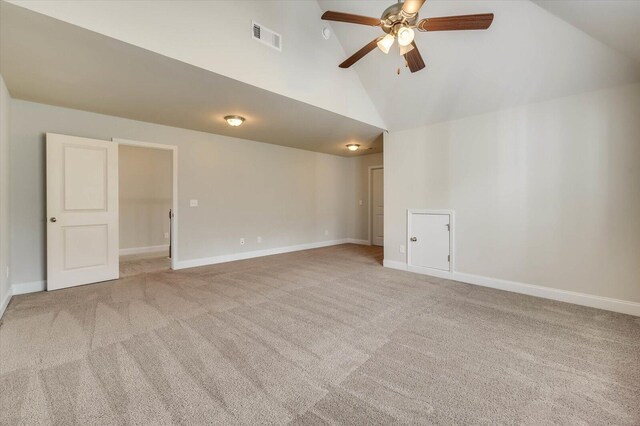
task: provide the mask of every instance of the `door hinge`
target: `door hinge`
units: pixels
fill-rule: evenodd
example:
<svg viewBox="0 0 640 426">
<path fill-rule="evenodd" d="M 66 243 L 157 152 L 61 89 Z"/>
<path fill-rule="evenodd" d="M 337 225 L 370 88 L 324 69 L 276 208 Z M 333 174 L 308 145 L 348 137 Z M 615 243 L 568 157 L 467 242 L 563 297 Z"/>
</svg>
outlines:
<svg viewBox="0 0 640 426">
<path fill-rule="evenodd" d="M 450 262 L 450 255 L 448 255 L 448 262 Z"/>
<path fill-rule="evenodd" d="M 447 230 L 450 231 L 450 224 L 446 224 Z"/>
</svg>

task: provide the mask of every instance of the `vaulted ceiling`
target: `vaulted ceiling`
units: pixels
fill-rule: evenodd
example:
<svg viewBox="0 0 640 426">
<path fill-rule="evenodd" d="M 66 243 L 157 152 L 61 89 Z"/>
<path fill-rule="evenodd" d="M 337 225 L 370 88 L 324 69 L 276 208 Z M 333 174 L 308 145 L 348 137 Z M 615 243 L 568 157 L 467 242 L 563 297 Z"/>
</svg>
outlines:
<svg viewBox="0 0 640 426">
<path fill-rule="evenodd" d="M 446 1 L 428 0 L 420 12 L 420 18 L 493 12 L 495 16 L 492 26 L 486 31 L 460 31 L 417 33 L 416 40 L 426 64 L 425 69 L 412 75 L 406 67 L 396 45 L 388 55 L 376 49 L 353 66 L 389 130 L 408 128 L 462 117 L 527 103 L 638 81 L 640 74 L 638 63 L 530 1 Z M 326 23 L 331 26 L 349 56 L 381 33 L 380 28 L 336 22 Z M 375 17 L 379 17 L 383 10 L 393 1 L 350 1 L 318 0 L 322 9 L 340 11 Z M 589 2 L 573 1 L 573 8 Z M 626 40 L 631 45 L 638 46 L 637 39 Z M 635 11 L 636 31 L 640 15 Z M 397 75 L 398 66 L 402 72 Z"/>
<path fill-rule="evenodd" d="M 47 36 L 40 23 L 31 30 L 22 25 L 12 27 L 24 40 L 13 40 L 11 66 L 2 63 L 9 89 L 28 99 L 228 135 L 228 128 L 207 120 L 211 111 L 234 107 L 262 117 L 271 127 L 245 128 L 241 137 L 274 143 L 287 138 L 287 145 L 323 152 L 338 152 L 346 138 L 361 138 L 379 149 L 379 142 L 368 142 L 381 129 L 405 129 L 533 102 L 640 81 L 640 48 L 639 39 L 640 1 L 598 0 L 586 1 L 548 0 L 490 1 L 428 0 L 420 12 L 421 18 L 491 12 L 496 15 L 490 30 L 419 33 L 415 36 L 427 68 L 411 75 L 396 47 L 387 55 L 376 49 L 348 70 L 337 68 L 340 62 L 382 33 L 379 28 L 320 20 L 323 11 L 334 10 L 378 17 L 393 0 L 241 1 L 171 1 L 145 2 L 8 0 L 47 17 L 46 23 L 60 34 Z M 252 19 L 284 36 L 281 53 L 251 40 L 250 28 Z M 109 76 L 123 83 L 105 97 L 96 92 L 101 86 L 90 79 L 97 76 L 108 81 Z M 60 73 L 34 72 L 39 56 L 48 59 L 47 67 Z M 180 105 L 178 113 L 158 109 L 158 102 L 141 102 L 162 97 L 162 105 Z M 95 62 L 83 65 L 81 52 L 91 52 Z M 333 33 L 329 40 L 322 38 L 322 27 L 329 27 Z M 146 98 L 130 98 L 139 91 L 147 87 Z M 53 49 L 65 55 L 46 54 Z"/>
<path fill-rule="evenodd" d="M 533 0 L 535 3 L 581 30 L 640 63 L 640 0 L 592 0 L 586 1 L 564 0 Z"/>
<path fill-rule="evenodd" d="M 319 152 L 349 157 L 382 151 L 382 128 L 359 120 L 246 83 L 53 18 L 0 0 L 0 71 L 12 96 L 19 99 L 228 136 Z M 222 118 L 230 113 L 245 116 L 247 120 L 241 127 L 230 127 Z M 249 47 L 255 47 L 257 52 L 278 58 L 278 52 L 249 39 Z M 348 143 L 357 143 L 362 147 L 354 153 L 346 148 Z M 259 74 L 270 68 L 254 68 L 254 73 Z M 339 49 L 333 55 L 337 60 L 343 52 Z M 250 29 L 250 19 L 242 29 Z"/>
</svg>

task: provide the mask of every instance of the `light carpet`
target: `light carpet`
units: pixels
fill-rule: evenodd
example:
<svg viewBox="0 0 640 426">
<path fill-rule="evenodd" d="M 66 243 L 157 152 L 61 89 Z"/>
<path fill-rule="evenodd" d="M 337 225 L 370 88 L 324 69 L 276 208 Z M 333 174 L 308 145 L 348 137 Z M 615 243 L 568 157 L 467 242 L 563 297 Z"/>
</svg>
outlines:
<svg viewBox="0 0 640 426">
<path fill-rule="evenodd" d="M 173 272 L 145 273 L 111 282 L 14 297 L 0 325 L 0 424 L 145 424 L 530 424 L 640 424 L 640 322 L 639 318 L 383 268 L 381 248 L 344 245 Z"/>
<path fill-rule="evenodd" d="M 171 269 L 171 259 L 168 257 L 166 252 L 159 253 L 151 253 L 127 255 L 120 256 L 119 261 L 119 274 L 120 278 L 124 278 L 147 273 L 153 273 L 167 271 Z"/>
</svg>

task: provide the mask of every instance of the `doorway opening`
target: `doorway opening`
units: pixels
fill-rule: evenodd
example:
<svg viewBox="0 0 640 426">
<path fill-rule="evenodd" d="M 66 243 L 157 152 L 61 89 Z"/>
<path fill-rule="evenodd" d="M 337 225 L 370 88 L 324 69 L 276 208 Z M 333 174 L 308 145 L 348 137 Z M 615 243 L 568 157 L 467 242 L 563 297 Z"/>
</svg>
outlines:
<svg viewBox="0 0 640 426">
<path fill-rule="evenodd" d="M 375 246 L 384 246 L 384 170 L 383 166 L 369 166 L 369 212 L 369 244 Z"/>
<path fill-rule="evenodd" d="M 172 269 L 175 262 L 175 204 L 176 200 L 175 181 L 175 147 L 114 139 L 119 145 L 119 259 L 120 278 L 146 273 L 160 272 Z"/>
</svg>

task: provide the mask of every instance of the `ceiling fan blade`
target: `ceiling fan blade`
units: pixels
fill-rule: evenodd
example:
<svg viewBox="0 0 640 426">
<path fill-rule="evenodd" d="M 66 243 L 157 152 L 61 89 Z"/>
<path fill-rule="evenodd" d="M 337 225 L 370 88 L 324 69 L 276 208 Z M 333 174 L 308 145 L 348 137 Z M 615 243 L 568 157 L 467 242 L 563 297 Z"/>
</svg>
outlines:
<svg viewBox="0 0 640 426">
<path fill-rule="evenodd" d="M 345 13 L 331 11 L 327 11 L 322 15 L 321 19 L 333 21 L 350 23 L 373 26 L 381 26 L 381 19 L 377 18 Z"/>
<path fill-rule="evenodd" d="M 412 42 L 413 49 L 408 52 L 404 56 L 410 69 L 411 73 L 414 73 L 421 70 L 426 66 L 420 53 L 415 42 Z"/>
<path fill-rule="evenodd" d="M 411 15 L 413 15 L 419 12 L 420 8 L 422 7 L 426 0 L 405 0 L 402 7 L 402 11 L 406 14 Z"/>
<path fill-rule="evenodd" d="M 377 47 L 377 43 L 380 38 L 376 38 L 355 53 L 338 66 L 341 68 L 348 68 L 373 50 Z"/>
<path fill-rule="evenodd" d="M 422 19 L 418 22 L 417 27 L 420 31 L 439 31 L 462 30 L 483 30 L 488 28 L 492 23 L 495 14 L 490 13 L 488 14 L 482 14 L 455 16 Z"/>
</svg>

